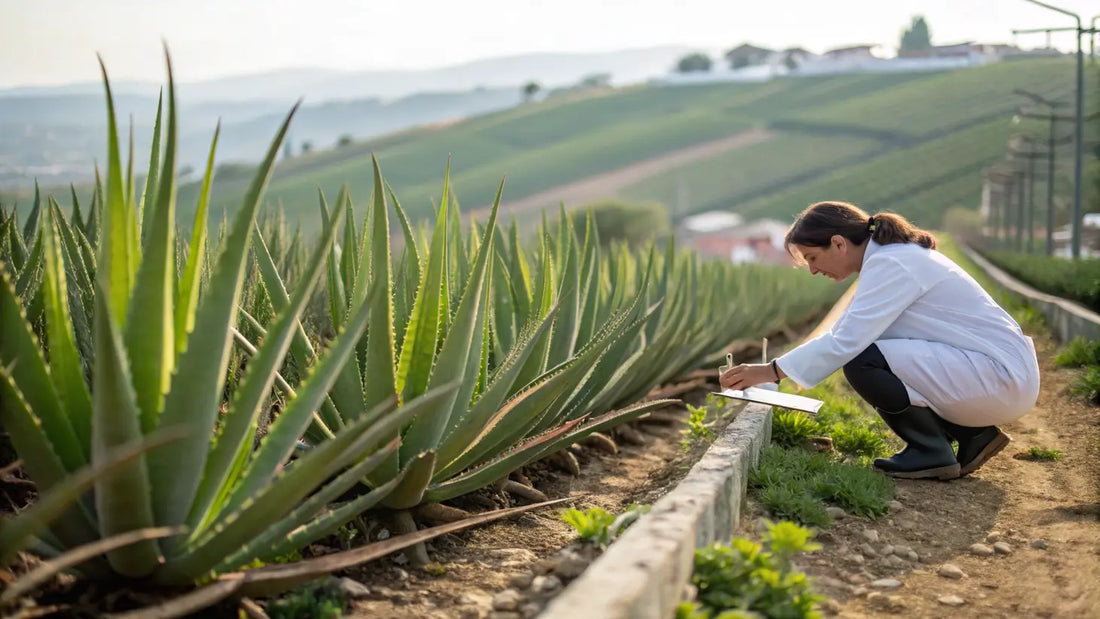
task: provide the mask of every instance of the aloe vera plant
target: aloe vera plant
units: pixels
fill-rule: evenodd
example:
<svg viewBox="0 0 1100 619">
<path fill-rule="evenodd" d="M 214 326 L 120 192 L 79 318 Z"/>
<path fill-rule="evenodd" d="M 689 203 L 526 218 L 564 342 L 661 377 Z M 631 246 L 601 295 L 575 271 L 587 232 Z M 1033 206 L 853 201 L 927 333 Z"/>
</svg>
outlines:
<svg viewBox="0 0 1100 619">
<path fill-rule="evenodd" d="M 334 431 L 329 441 L 290 463 L 295 444 L 356 349 L 371 314 L 366 295 L 350 305 L 346 321 L 326 351 L 310 361 L 307 375 L 256 447 L 257 420 L 299 326 L 299 318 L 323 272 L 340 221 L 330 220 L 310 253 L 294 292 L 273 319 L 222 415 L 218 414 L 258 206 L 293 111 L 283 123 L 228 231 L 217 258 L 205 265 L 206 217 L 213 156 L 208 166 L 188 254 L 177 270 L 175 210 L 176 105 L 170 65 L 163 156 L 155 141 L 142 199 L 136 199 L 132 174 L 123 170 L 110 88 L 104 68 L 108 116 L 108 156 L 102 205 L 93 207 L 96 241 L 89 241 L 78 215 L 70 225 L 54 202 L 37 209 L 23 234 L 35 238 L 33 251 L 15 241 L 15 216 L 0 221 L 11 259 L 0 263 L 0 416 L 28 473 L 44 494 L 65 486 L 72 475 L 111 460 L 118 451 L 160 431 L 179 431 L 183 438 L 151 449 L 95 479 L 93 496 L 84 495 L 36 535 L 36 549 L 51 554 L 155 527 L 185 532 L 168 537 L 137 536 L 79 564 L 78 570 L 92 576 L 146 578 L 169 584 L 188 584 L 215 572 L 235 569 L 272 550 L 272 540 L 261 535 L 275 531 L 301 545 L 326 534 L 379 501 L 401 481 L 401 475 L 342 505 L 327 505 L 398 451 L 397 431 L 412 418 L 455 396 L 456 385 L 439 382 L 398 408 L 396 397 L 379 397 Z M 37 333 L 28 316 L 38 308 L 45 326 Z M 207 285 L 199 290 L 204 269 L 210 273 Z"/>
<path fill-rule="evenodd" d="M 309 438 L 321 446 L 333 431 L 354 421 L 359 411 L 387 398 L 396 398 L 402 407 L 441 384 L 457 383 L 460 387 L 436 409 L 413 416 L 401 430 L 402 446 L 365 478 L 371 488 L 396 483 L 396 488 L 382 502 L 390 508 L 405 509 L 458 496 L 494 482 L 519 467 L 601 429 L 672 402 L 662 399 L 591 417 L 584 408 L 604 376 L 593 371 L 615 343 L 637 330 L 651 311 L 641 304 L 642 294 L 591 333 L 587 345 L 553 360 L 550 355 L 556 322 L 561 320 L 548 270 L 532 311 L 506 346 L 494 334 L 494 266 L 502 260 L 495 243 L 498 198 L 484 226 L 476 226 L 465 243 L 444 181 L 444 196 L 427 246 L 419 242 L 395 197 L 391 202 L 403 229 L 404 257 L 395 273 L 391 260 L 387 193 L 378 163 L 374 164 L 375 187 L 370 210 L 358 231 L 350 197 L 343 191 L 331 213 L 322 195 L 321 211 L 326 223 L 342 217 L 346 221 L 343 246 L 329 253 L 328 280 L 329 317 L 335 328 L 346 322 L 351 306 L 369 297 L 372 321 L 356 355 L 345 367 L 313 425 Z M 259 238 L 254 246 L 272 307 L 284 308 L 291 297 L 278 278 L 277 259 Z M 307 364 L 314 354 L 309 336 L 300 328 L 291 349 L 297 365 Z"/>
</svg>

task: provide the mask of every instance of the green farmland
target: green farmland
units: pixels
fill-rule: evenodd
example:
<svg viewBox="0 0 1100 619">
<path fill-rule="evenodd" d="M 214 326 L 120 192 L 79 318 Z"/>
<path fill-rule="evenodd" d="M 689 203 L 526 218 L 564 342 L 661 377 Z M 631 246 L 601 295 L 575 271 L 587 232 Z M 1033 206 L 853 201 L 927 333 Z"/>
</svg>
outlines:
<svg viewBox="0 0 1100 619">
<path fill-rule="evenodd" d="M 912 216 L 925 225 L 939 225 L 942 212 L 954 205 L 972 205 L 980 195 L 980 170 L 1002 156 L 1014 112 L 1024 101 L 1011 91 L 1020 87 L 1054 98 L 1069 99 L 1074 68 L 1070 58 L 1012 60 L 980 68 L 935 73 L 863 74 L 778 79 L 767 83 L 606 89 L 569 94 L 446 125 L 423 127 L 335 149 L 301 155 L 277 165 L 266 202 L 281 205 L 291 222 L 300 220 L 307 231 L 319 230 L 318 188 L 332 201 L 343 184 L 363 201 L 371 192 L 371 154 L 376 155 L 392 188 L 413 220 L 430 220 L 442 188 L 439 180 L 449 161 L 453 193 L 466 211 L 488 206 L 504 177 L 503 205 L 539 194 L 550 208 L 563 199 L 568 207 L 581 207 L 586 199 L 553 193 L 566 185 L 647 162 L 646 172 L 624 182 L 601 188 L 605 195 L 664 203 L 678 216 L 710 209 L 734 210 L 747 216 L 787 218 L 812 201 L 843 198 L 874 210 L 892 209 Z M 211 207 L 233 211 L 241 202 L 251 173 L 221 174 L 214 183 Z M 750 130 L 767 129 L 770 137 L 753 143 L 662 164 L 662 158 Z M 179 216 L 190 219 L 197 200 L 198 184 L 181 186 Z"/>
</svg>

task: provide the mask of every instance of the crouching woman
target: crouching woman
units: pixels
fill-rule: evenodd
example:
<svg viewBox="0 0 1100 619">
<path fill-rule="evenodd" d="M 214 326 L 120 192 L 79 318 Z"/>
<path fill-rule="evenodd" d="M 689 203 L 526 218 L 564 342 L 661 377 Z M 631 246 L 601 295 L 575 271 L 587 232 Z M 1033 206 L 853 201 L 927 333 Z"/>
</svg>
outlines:
<svg viewBox="0 0 1100 619">
<path fill-rule="evenodd" d="M 804 210 L 786 233 L 786 250 L 812 272 L 840 281 L 858 272 L 859 280 L 850 305 L 829 331 L 788 352 L 770 364 L 745 364 L 733 368 L 720 375 L 722 387 L 739 389 L 788 377 L 804 388 L 812 387 L 840 368 L 855 391 L 877 410 L 885 422 L 907 445 L 895 456 L 875 460 L 875 468 L 894 477 L 951 479 L 971 473 L 1003 449 L 1011 439 L 996 426 L 1013 421 L 1030 411 L 1038 397 L 1040 378 L 1034 344 L 1015 321 L 959 266 L 936 250 L 935 237 L 896 214 L 882 213 L 871 216 L 847 202 L 820 202 Z M 952 441 L 958 441 L 957 454 L 952 448 Z"/>
</svg>

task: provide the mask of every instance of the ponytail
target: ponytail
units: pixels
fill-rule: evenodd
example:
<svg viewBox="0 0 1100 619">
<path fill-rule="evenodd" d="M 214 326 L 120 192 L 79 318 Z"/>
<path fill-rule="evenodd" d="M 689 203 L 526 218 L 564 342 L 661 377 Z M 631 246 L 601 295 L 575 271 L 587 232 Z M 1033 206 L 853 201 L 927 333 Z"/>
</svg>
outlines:
<svg viewBox="0 0 1100 619">
<path fill-rule="evenodd" d="M 880 245 L 899 243 L 912 243 L 917 244 L 927 249 L 933 249 L 937 248 L 937 242 L 933 234 L 914 225 L 902 216 L 897 214 L 883 212 L 868 218 L 868 224 L 870 232 L 870 238 Z"/>
<path fill-rule="evenodd" d="M 785 239 L 785 248 L 789 254 L 796 257 L 791 246 L 800 245 L 811 247 L 828 247 L 833 236 L 839 234 L 855 245 L 863 245 L 869 238 L 880 244 L 913 243 L 928 249 L 936 249 L 937 243 L 933 234 L 914 225 L 901 215 L 884 212 L 872 216 L 850 203 L 829 201 L 813 204 L 802 212 L 788 230 Z"/>
</svg>

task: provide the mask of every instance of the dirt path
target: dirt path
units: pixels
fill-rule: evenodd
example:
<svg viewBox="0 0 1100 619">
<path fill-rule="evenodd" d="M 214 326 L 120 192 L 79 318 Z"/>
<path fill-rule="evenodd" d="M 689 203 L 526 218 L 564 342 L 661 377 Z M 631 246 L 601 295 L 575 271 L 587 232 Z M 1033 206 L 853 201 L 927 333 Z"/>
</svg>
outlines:
<svg viewBox="0 0 1100 619">
<path fill-rule="evenodd" d="M 562 201 L 569 207 L 578 206 L 596 199 L 612 196 L 620 189 L 643 180 L 649 176 L 672 168 L 715 156 L 728 151 L 752 145 L 770 139 L 774 134 L 766 129 L 752 129 L 723 138 L 679 149 L 614 170 L 550 189 L 522 199 L 507 202 L 500 205 L 501 212 L 514 214 L 549 207 L 556 207 Z M 473 210 L 472 215 L 482 219 L 487 216 L 489 206 Z"/>
<path fill-rule="evenodd" d="M 1066 389 L 1078 371 L 1058 368 L 1052 362 L 1058 346 L 1048 337 L 1034 334 L 1044 384 L 1035 410 L 1006 429 L 1014 441 L 998 456 L 967 478 L 949 482 L 899 481 L 896 503 L 886 518 L 873 522 L 858 518 L 844 518 L 822 535 L 825 549 L 804 560 L 806 571 L 817 578 L 818 588 L 834 599 L 827 609 L 843 617 L 1100 617 L 1100 410 L 1066 396 Z M 1056 449 L 1065 453 L 1057 462 L 1036 462 L 1014 457 L 1032 446 Z M 955 567 L 963 576 L 940 575 Z M 979 554 L 987 549 L 971 549 L 977 542 L 987 547 L 990 554 Z"/>
</svg>

